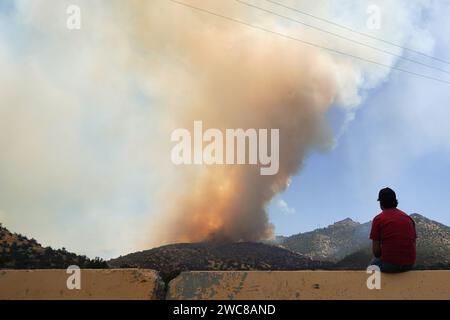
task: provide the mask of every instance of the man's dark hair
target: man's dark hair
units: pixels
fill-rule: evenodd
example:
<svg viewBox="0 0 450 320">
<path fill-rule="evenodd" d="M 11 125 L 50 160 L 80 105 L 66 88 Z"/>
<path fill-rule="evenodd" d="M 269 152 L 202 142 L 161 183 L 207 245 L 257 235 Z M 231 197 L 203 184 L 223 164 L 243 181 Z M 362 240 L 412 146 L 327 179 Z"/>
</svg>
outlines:
<svg viewBox="0 0 450 320">
<path fill-rule="evenodd" d="M 397 208 L 398 204 L 397 197 L 396 199 L 396 194 L 392 189 L 388 188 L 383 188 L 385 189 L 381 189 L 379 193 L 378 200 L 380 202 L 380 206 L 384 208 L 384 209 Z"/>
</svg>

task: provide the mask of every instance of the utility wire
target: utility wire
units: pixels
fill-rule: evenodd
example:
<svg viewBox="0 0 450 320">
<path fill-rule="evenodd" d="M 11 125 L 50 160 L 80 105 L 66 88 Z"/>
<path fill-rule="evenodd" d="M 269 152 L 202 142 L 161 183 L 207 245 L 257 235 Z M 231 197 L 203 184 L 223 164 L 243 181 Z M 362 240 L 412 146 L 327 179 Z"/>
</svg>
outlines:
<svg viewBox="0 0 450 320">
<path fill-rule="evenodd" d="M 265 0 L 265 1 L 293 11 L 313 18 L 330 24 L 346 30 L 360 35 L 375 40 L 388 44 L 419 55 L 450 65 L 450 62 L 430 55 L 424 53 L 417 50 L 402 46 L 396 43 L 386 40 L 382 38 L 376 37 L 366 33 L 362 32 L 356 30 L 330 20 L 312 14 L 283 4 L 276 1 L 270 0 Z"/>
<path fill-rule="evenodd" d="M 419 77 L 447 84 L 450 84 L 450 81 L 429 76 L 418 73 L 397 67 L 389 65 L 372 60 L 361 57 L 331 48 L 312 43 L 298 38 L 262 27 L 217 13 L 198 7 L 182 2 L 175 0 L 167 0 L 180 5 L 186 7 L 208 14 L 240 24 L 251 28 L 260 30 L 292 40 L 311 46 L 338 54 L 350 57 L 359 60 L 373 64 L 390 69 L 402 72 Z"/>
<path fill-rule="evenodd" d="M 450 74 L 450 71 L 444 70 L 440 68 L 429 65 L 413 59 L 408 58 L 398 54 L 361 42 L 324 29 L 306 23 L 277 13 L 241 0 L 234 0 L 244 5 L 279 17 L 305 26 L 331 35 L 339 38 L 356 44 L 362 46 L 378 51 L 385 54 L 391 55 L 397 58 L 426 67 L 432 69 L 448 74 Z"/>
</svg>

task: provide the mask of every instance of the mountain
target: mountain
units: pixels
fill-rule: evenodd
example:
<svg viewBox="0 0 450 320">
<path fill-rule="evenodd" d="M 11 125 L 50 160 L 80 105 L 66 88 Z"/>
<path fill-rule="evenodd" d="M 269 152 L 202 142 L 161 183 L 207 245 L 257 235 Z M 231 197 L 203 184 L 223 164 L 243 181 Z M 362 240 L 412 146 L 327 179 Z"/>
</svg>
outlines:
<svg viewBox="0 0 450 320">
<path fill-rule="evenodd" d="M 417 242 L 417 265 L 421 268 L 428 268 L 432 269 L 441 267 L 446 268 L 450 268 L 450 227 L 429 219 L 418 214 L 413 214 L 412 217 L 415 220 L 418 237 Z"/>
<path fill-rule="evenodd" d="M 309 232 L 299 234 L 286 238 L 280 245 L 291 250 L 317 260 L 326 261 L 326 260 L 336 262 L 337 268 L 350 269 L 365 269 L 372 258 L 371 243 L 368 238 L 371 226 L 371 222 L 362 224 L 355 222 L 350 219 L 346 219 L 327 227 Z M 422 269 L 450 269 L 450 228 L 442 224 L 427 218 L 419 214 L 414 214 L 410 216 L 416 221 L 417 239 L 417 268 Z"/>
<path fill-rule="evenodd" d="M 372 250 L 370 246 L 367 246 L 352 253 L 345 257 L 341 260 L 336 263 L 337 269 L 350 270 L 365 270 L 373 258 Z"/>
<path fill-rule="evenodd" d="M 79 256 L 64 249 L 55 250 L 49 247 L 44 248 L 37 241 L 9 231 L 0 224 L 0 269 L 66 268 L 70 265 L 77 265 L 83 268 L 107 268 L 108 266 L 116 268 L 130 267 L 154 269 L 160 271 L 164 280 L 169 280 L 182 271 L 193 270 L 294 270 L 317 269 L 365 269 L 372 258 L 371 244 L 368 238 L 371 222 L 361 224 L 348 218 L 324 228 L 287 237 L 280 236 L 271 244 L 267 242 L 263 243 L 243 242 L 234 243 L 220 242 L 209 242 L 185 244 L 173 244 L 130 254 L 105 262 L 98 258 L 91 260 L 84 256 Z M 415 220 L 418 237 L 417 242 L 417 268 L 422 269 L 450 269 L 450 227 L 414 213 L 411 217 Z"/>
<path fill-rule="evenodd" d="M 288 237 L 280 235 L 276 235 L 274 239 L 264 240 L 259 241 L 262 243 L 273 245 L 277 245 L 277 246 L 283 243 Z"/>
<path fill-rule="evenodd" d="M 278 247 L 261 243 L 245 242 L 232 243 L 202 242 L 204 243 L 177 244 L 173 244 L 130 254 L 108 261 L 109 266 L 115 268 L 148 268 L 160 271 L 163 279 L 167 281 L 179 274 L 180 272 L 188 270 L 291 270 L 314 269 L 330 269 L 334 265 L 324 262 L 316 262 L 297 253 Z"/>
<path fill-rule="evenodd" d="M 55 250 L 50 247 L 44 247 L 38 243 L 35 239 L 28 239 L 27 237 L 11 232 L 0 224 L 0 269 L 65 269 L 71 265 L 76 265 L 82 268 L 107 268 L 107 264 L 102 260 L 98 258 L 92 260 L 84 256 L 80 256 L 73 253 L 67 252 L 64 248 Z"/>
<path fill-rule="evenodd" d="M 360 224 L 349 218 L 337 222 L 325 228 L 317 229 L 310 232 L 302 233 L 285 238 L 279 245 L 283 247 L 311 258 L 312 259 L 322 261 L 330 261 L 337 262 L 346 256 L 367 246 L 370 244 L 368 237 L 370 230 L 371 223 Z"/>
</svg>

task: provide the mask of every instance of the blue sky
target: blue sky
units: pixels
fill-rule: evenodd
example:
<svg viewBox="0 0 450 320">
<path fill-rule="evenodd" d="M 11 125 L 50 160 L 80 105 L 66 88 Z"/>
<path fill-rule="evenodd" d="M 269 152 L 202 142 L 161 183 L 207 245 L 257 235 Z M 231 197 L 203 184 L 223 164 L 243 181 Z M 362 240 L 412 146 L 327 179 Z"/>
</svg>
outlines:
<svg viewBox="0 0 450 320">
<path fill-rule="evenodd" d="M 321 153 L 313 153 L 306 159 L 303 170 L 293 179 L 289 188 L 281 197 L 296 212 L 287 214 L 274 203 L 270 208 L 271 218 L 276 227 L 276 234 L 291 234 L 325 226 L 348 217 L 361 222 L 370 221 L 380 211 L 377 200 L 378 189 L 388 186 L 396 190 L 401 209 L 409 213 L 419 213 L 448 225 L 450 224 L 450 202 L 446 195 L 450 193 L 450 160 L 447 152 L 438 148 L 417 154 L 410 148 L 411 139 L 420 139 L 421 132 L 416 132 L 414 126 L 403 124 L 401 117 L 393 116 L 392 109 L 396 107 L 397 99 L 387 96 L 385 92 L 390 90 L 390 84 L 367 100 L 358 112 L 356 117 L 338 143 L 335 149 Z M 402 91 L 406 96 L 400 101 L 410 105 L 418 103 L 411 98 L 410 91 Z M 434 93 L 448 96 L 448 90 L 445 86 L 436 85 L 442 89 Z M 437 86 L 420 79 L 406 81 L 418 82 L 422 86 Z M 369 151 L 376 146 L 380 146 L 379 153 L 375 155 Z M 392 85 L 392 90 L 398 90 L 398 86 Z M 401 82 L 402 76 L 397 76 Z M 383 161 L 377 162 L 381 157 Z"/>
<path fill-rule="evenodd" d="M 393 71 L 388 81 L 379 88 L 369 91 L 366 99 L 356 112 L 356 118 L 348 127 L 334 149 L 321 153 L 312 153 L 305 161 L 304 169 L 293 179 L 290 187 L 281 197 L 294 212 L 287 214 L 277 205 L 277 199 L 270 207 L 270 216 L 276 227 L 276 234 L 291 234 L 326 226 L 336 221 L 349 217 L 360 222 L 370 221 L 380 211 L 376 200 L 378 190 L 386 186 L 392 187 L 397 193 L 400 208 L 409 213 L 419 213 L 450 226 L 450 158 L 449 154 L 450 136 L 449 122 L 450 118 L 450 94 L 449 85 L 428 80 Z M 445 34 L 449 27 L 444 9 L 441 13 L 436 10 L 430 16 L 430 30 L 436 42 L 434 56 L 450 61 L 450 42 Z M 339 112 L 335 109 L 330 113 L 329 120 L 330 126 L 339 127 L 340 120 Z M 449 65 L 436 62 L 425 58 L 425 62 L 449 70 Z M 448 75 L 435 74 L 449 80 Z"/>
</svg>

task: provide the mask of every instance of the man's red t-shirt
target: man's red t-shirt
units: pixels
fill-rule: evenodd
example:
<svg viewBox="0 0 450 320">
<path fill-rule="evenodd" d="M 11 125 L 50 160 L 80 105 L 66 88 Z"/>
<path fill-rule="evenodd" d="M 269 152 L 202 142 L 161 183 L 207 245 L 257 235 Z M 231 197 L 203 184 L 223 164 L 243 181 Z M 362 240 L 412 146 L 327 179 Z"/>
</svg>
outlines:
<svg viewBox="0 0 450 320">
<path fill-rule="evenodd" d="M 416 258 L 416 233 L 414 220 L 408 215 L 399 209 L 394 208 L 384 210 L 374 218 L 370 235 L 370 239 L 382 242 L 381 243 L 381 261 L 397 265 L 414 265 Z"/>
</svg>

